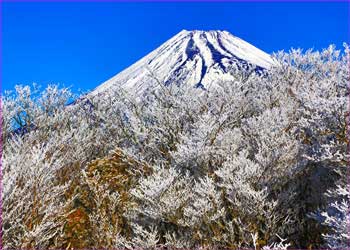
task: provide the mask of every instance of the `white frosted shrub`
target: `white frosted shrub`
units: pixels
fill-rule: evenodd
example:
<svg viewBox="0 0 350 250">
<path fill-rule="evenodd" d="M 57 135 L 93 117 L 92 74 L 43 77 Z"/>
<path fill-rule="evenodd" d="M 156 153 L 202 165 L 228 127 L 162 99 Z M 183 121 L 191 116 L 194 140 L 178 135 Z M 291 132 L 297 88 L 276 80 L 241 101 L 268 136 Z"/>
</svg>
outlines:
<svg viewBox="0 0 350 250">
<path fill-rule="evenodd" d="M 205 249 L 236 248 L 274 249 L 301 248 L 349 248 L 349 189 L 347 184 L 349 160 L 349 101 L 350 63 L 349 49 L 346 44 L 342 52 L 332 46 L 322 51 L 292 50 L 288 53 L 280 52 L 274 55 L 278 62 L 276 66 L 261 74 L 254 73 L 254 66 L 245 72 L 232 68 L 235 78 L 232 82 L 217 81 L 205 90 L 175 83 L 166 87 L 157 78 L 158 86 L 139 95 L 120 87 L 112 91 L 96 95 L 86 94 L 77 98 L 67 89 L 52 85 L 41 91 L 39 87 L 17 86 L 14 92 L 1 96 L 3 153 L 2 162 L 3 187 L 2 192 L 2 219 L 3 245 L 8 248 L 34 247 L 38 248 L 75 247 L 74 242 L 60 242 L 66 224 L 65 219 L 72 206 L 72 185 L 86 185 L 95 208 L 86 208 L 90 225 L 89 237 L 96 238 L 94 247 L 159 248 L 166 247 L 170 249 L 181 248 Z M 98 177 L 88 178 L 84 174 L 91 161 L 108 157 L 116 148 L 148 166 L 150 171 L 144 173 L 135 166 L 129 166 L 125 175 L 112 176 L 109 181 L 111 185 L 116 180 L 132 187 L 123 191 L 111 192 L 107 186 L 100 185 Z M 120 228 L 107 218 L 110 212 L 122 221 L 126 228 Z M 108 199 L 110 211 L 103 205 Z M 119 162 L 115 167 L 122 168 Z"/>
</svg>

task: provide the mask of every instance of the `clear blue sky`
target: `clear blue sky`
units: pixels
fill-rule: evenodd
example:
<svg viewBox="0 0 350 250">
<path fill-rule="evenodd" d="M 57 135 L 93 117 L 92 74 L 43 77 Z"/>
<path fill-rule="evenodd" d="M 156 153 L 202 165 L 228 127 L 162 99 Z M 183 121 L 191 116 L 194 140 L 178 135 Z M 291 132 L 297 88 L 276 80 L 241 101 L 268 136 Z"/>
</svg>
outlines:
<svg viewBox="0 0 350 250">
<path fill-rule="evenodd" d="M 205 30 L 214 29 L 226 30 L 269 53 L 280 50 L 288 50 L 292 47 L 321 49 L 331 44 L 341 47 L 343 42 L 349 41 L 349 3 L 344 2 L 312 3 L 299 2 L 289 3 L 177 3 L 71 3 L 49 3 L 41 2 L 33 3 L 7 3 L 2 5 L 2 51 L 2 90 L 12 89 L 15 84 L 30 84 L 35 82 L 43 86 L 49 83 L 59 83 L 66 86 L 73 86 L 73 91 L 92 89 L 156 48 L 168 39 L 183 29 L 201 29 Z"/>
</svg>

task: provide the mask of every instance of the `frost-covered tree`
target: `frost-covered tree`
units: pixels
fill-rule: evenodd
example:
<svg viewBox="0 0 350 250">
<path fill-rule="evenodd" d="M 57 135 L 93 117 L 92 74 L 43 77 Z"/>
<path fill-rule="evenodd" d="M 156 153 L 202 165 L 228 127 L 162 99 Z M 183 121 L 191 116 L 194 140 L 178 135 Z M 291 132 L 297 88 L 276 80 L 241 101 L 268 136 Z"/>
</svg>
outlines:
<svg viewBox="0 0 350 250">
<path fill-rule="evenodd" d="M 330 227 L 330 231 L 324 235 L 327 245 L 328 246 L 333 249 L 346 249 L 349 247 L 350 237 L 349 226 L 350 228 L 350 219 L 349 202 L 350 196 L 349 183 L 345 188 L 340 186 L 336 189 L 329 192 L 330 197 L 336 198 L 337 200 L 331 203 L 327 209 L 327 212 L 322 212 L 321 215 L 324 222 L 323 223 L 329 227 Z"/>
<path fill-rule="evenodd" d="M 3 244 L 5 248 L 118 248 L 192 248 L 197 249 L 234 248 L 274 249 L 301 248 L 349 248 L 349 188 L 347 184 L 349 160 L 349 106 L 350 58 L 349 49 L 346 44 L 343 51 L 335 50 L 334 45 L 320 52 L 295 50 L 275 54 L 277 65 L 267 71 L 256 73 L 254 66 L 247 65 L 246 71 L 233 67 L 234 81 L 213 83 L 208 90 L 175 83 L 165 87 L 161 79 L 156 79 L 157 86 L 139 95 L 120 88 L 93 96 L 88 93 L 77 98 L 68 89 L 51 86 L 42 91 L 37 87 L 17 86 L 15 91 L 1 96 L 3 153 L 2 164 L 3 187 L 2 192 L 2 220 Z"/>
</svg>

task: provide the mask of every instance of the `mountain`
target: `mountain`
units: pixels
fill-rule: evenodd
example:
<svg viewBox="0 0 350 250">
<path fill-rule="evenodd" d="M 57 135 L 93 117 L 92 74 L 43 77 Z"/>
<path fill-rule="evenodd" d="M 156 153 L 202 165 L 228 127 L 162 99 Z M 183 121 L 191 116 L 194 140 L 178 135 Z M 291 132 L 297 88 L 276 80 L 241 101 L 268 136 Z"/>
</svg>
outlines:
<svg viewBox="0 0 350 250">
<path fill-rule="evenodd" d="M 257 71 L 270 68 L 275 62 L 270 55 L 226 31 L 201 31 L 197 30 L 191 31 L 183 30 L 156 49 L 138 61 L 115 76 L 105 82 L 92 91 L 92 96 L 109 90 L 117 85 L 121 85 L 125 88 L 137 92 L 141 92 L 147 88 L 152 88 L 158 85 L 156 79 L 166 86 L 174 82 L 178 84 L 184 83 L 200 87 L 207 88 L 212 84 L 220 80 L 233 80 L 232 67 L 236 66 L 243 69 L 249 65 L 255 65 Z"/>
</svg>

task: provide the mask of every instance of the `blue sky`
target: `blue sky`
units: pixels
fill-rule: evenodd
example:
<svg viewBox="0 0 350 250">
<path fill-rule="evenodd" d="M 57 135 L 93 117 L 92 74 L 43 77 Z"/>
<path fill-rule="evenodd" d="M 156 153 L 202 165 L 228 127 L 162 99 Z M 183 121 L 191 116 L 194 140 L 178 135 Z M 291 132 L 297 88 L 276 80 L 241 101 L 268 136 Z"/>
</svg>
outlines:
<svg viewBox="0 0 350 250">
<path fill-rule="evenodd" d="M 321 49 L 331 44 L 341 47 L 343 42 L 349 41 L 349 2 L 310 2 L 278 3 L 274 2 L 256 3 L 248 2 L 214 3 L 158 3 L 113 3 L 109 2 L 99 3 L 63 2 L 59 3 L 39 2 L 35 3 L 13 2 L 4 2 L 2 6 L 2 90 L 11 89 L 17 84 L 30 84 L 34 82 L 44 86 L 51 82 L 73 87 L 74 91 L 92 89 L 144 56 L 183 29 L 190 30 L 194 29 L 209 30 L 215 29 L 226 30 L 269 53 L 280 50 L 288 50 L 292 47 Z"/>
</svg>

